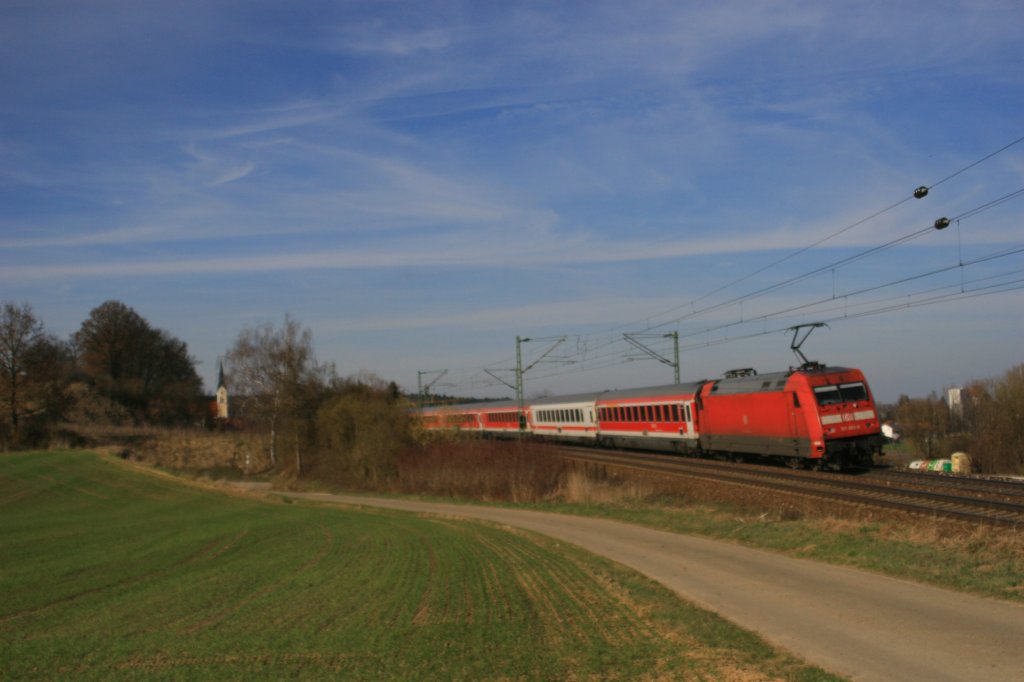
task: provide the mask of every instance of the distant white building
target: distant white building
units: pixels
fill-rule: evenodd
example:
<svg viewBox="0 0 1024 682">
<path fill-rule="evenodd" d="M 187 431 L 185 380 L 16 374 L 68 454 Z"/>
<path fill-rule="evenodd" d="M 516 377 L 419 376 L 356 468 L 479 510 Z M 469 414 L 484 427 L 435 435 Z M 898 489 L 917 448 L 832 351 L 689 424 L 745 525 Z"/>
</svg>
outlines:
<svg viewBox="0 0 1024 682">
<path fill-rule="evenodd" d="M 947 389 L 947 404 L 951 413 L 962 418 L 963 414 L 963 389 L 959 387 Z"/>
</svg>

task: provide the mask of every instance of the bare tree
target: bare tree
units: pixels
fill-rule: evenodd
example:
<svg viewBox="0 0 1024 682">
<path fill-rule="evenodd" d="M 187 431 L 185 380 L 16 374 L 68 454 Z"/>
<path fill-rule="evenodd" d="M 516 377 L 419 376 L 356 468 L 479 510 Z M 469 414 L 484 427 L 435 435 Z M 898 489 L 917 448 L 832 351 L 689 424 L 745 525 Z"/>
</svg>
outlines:
<svg viewBox="0 0 1024 682">
<path fill-rule="evenodd" d="M 1024 472 L 1024 363 L 1010 369 L 1002 377 L 973 383 L 966 391 L 965 418 L 972 430 L 975 451 L 971 453 L 976 467 L 984 473 L 1007 473 L 1016 474 Z"/>
<path fill-rule="evenodd" d="M 10 431 L 12 441 L 17 441 L 20 419 L 31 410 L 29 397 L 26 391 L 33 379 L 29 370 L 34 346 L 44 337 L 43 326 L 35 316 L 30 305 L 26 303 L 19 305 L 6 301 L 0 311 L 0 375 L 0 379 L 3 383 L 4 418 Z"/>
<path fill-rule="evenodd" d="M 325 385 L 325 376 L 333 371 L 333 367 L 317 364 L 310 331 L 289 316 L 285 316 L 284 326 L 278 329 L 269 323 L 243 329 L 226 356 L 226 367 L 233 393 L 243 398 L 249 416 L 265 423 L 270 433 L 270 463 L 276 467 L 279 462 L 279 441 L 283 431 L 287 430 L 294 446 L 296 473 L 302 474 L 302 447 L 312 436 L 316 407 Z"/>
</svg>

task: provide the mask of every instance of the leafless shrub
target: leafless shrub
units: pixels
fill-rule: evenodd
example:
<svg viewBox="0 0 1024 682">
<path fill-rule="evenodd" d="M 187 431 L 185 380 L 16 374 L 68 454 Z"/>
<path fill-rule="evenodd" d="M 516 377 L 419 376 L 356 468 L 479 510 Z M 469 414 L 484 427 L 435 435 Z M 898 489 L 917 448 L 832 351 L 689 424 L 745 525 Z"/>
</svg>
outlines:
<svg viewBox="0 0 1024 682">
<path fill-rule="evenodd" d="M 410 417 L 405 404 L 371 389 L 343 393 L 328 401 L 318 412 L 316 420 L 318 452 L 315 456 L 311 476 L 322 476 L 335 481 L 364 481 L 373 488 L 378 488 L 395 477 L 397 454 L 410 445 Z"/>
<path fill-rule="evenodd" d="M 965 412 L 965 419 L 969 424 L 974 435 L 973 447 L 970 452 L 975 467 L 983 473 L 1024 473 L 1024 363 L 1007 371 L 1001 378 L 975 383 L 967 389 L 968 400 Z"/>
</svg>

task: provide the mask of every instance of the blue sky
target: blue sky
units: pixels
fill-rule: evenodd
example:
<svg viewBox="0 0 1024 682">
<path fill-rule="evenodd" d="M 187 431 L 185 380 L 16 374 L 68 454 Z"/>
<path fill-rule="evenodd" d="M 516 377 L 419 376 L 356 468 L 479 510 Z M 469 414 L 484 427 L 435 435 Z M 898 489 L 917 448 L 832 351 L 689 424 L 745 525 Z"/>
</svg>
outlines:
<svg viewBox="0 0 1024 682">
<path fill-rule="evenodd" d="M 527 395 L 670 383 L 672 369 L 635 353 L 621 335 L 680 332 L 683 379 L 711 378 L 732 367 L 785 368 L 794 362 L 785 326 L 828 319 L 803 348 L 811 358 L 863 369 L 883 401 L 997 375 L 1022 361 L 1024 248 L 1024 141 L 1024 8 L 1019 2 L 384 2 L 38 2 L 3 2 L 0 22 L 0 299 L 30 303 L 50 331 L 66 337 L 104 300 L 118 299 L 187 343 L 209 388 L 218 361 L 244 327 L 294 317 L 312 330 L 318 355 L 346 375 L 366 370 L 415 390 L 418 372 L 448 370 L 437 389 L 466 396 L 510 395 L 485 369 L 511 382 L 516 335 L 537 340 L 522 345 L 527 366 L 564 335 L 565 341 L 525 376 Z M 851 262 L 843 260 L 922 230 L 918 237 Z M 671 355 L 668 339 L 643 337 L 659 354 Z M 940 216 L 961 217 L 944 231 L 926 230 Z M 907 199 L 918 185 L 933 187 L 926 199 Z"/>
</svg>

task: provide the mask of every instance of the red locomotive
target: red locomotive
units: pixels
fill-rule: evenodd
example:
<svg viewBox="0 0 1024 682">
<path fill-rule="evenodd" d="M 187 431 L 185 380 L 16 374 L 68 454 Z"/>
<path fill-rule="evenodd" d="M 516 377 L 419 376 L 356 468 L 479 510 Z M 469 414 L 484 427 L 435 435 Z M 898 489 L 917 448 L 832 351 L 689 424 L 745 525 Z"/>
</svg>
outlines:
<svg viewBox="0 0 1024 682">
<path fill-rule="evenodd" d="M 760 458 L 780 461 L 792 466 L 842 469 L 869 465 L 883 443 L 880 420 L 868 385 L 860 370 L 806 363 L 801 367 L 771 374 L 757 374 L 753 369 L 735 370 L 720 379 L 683 384 L 538 399 L 526 403 L 521 410 L 511 401 L 422 409 L 421 415 L 427 428 L 457 428 L 497 436 L 527 434 L 536 438 L 619 447 L 657 450 L 732 459 Z"/>
</svg>

